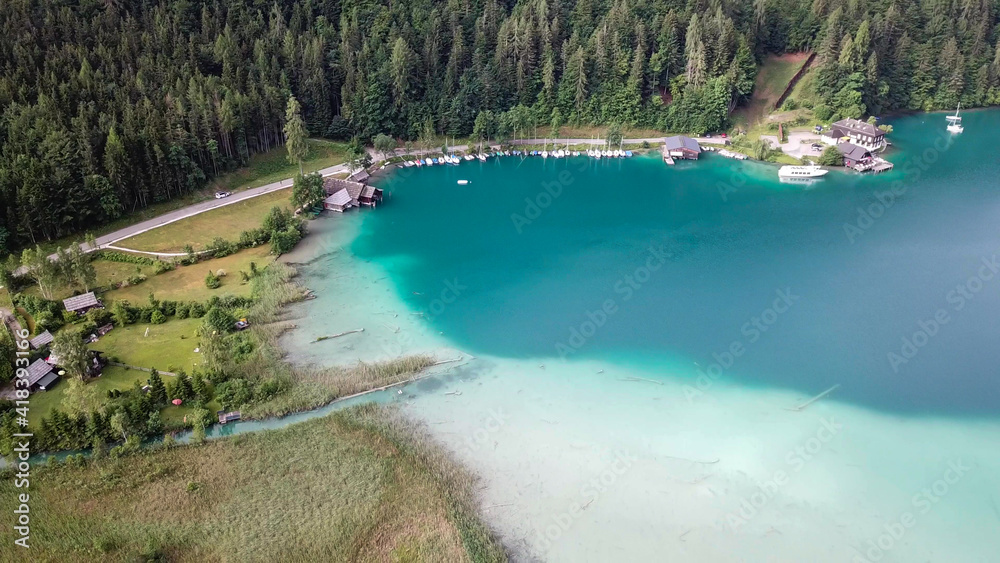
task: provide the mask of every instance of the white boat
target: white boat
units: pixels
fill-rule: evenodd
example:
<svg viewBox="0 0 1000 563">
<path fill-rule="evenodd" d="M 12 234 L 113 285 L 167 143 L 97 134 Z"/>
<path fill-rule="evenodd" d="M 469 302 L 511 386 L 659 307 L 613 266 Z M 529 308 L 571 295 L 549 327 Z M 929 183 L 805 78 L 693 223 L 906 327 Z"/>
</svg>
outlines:
<svg viewBox="0 0 1000 563">
<path fill-rule="evenodd" d="M 470 181 L 468 180 L 458 180 L 457 183 L 459 185 L 466 185 L 470 183 Z"/>
<path fill-rule="evenodd" d="M 476 159 L 476 157 L 468 154 L 464 156 L 464 159 L 467 161 L 471 161 Z"/>
<path fill-rule="evenodd" d="M 965 130 L 962 124 L 962 119 L 959 114 L 960 114 L 960 102 L 956 110 L 956 114 L 952 116 L 953 115 L 945 116 L 948 123 L 947 130 L 952 133 L 961 133 Z"/>
<path fill-rule="evenodd" d="M 544 150 L 541 152 L 541 156 L 544 158 L 547 158 L 548 156 L 548 151 Z"/>
<path fill-rule="evenodd" d="M 405 167 L 410 167 L 414 166 L 414 163 L 411 161 L 405 161 L 404 164 Z"/>
<path fill-rule="evenodd" d="M 479 153 L 478 158 L 481 162 L 485 162 L 487 159 L 485 155 Z"/>
<path fill-rule="evenodd" d="M 426 160 L 425 158 L 425 164 L 429 166 L 433 165 L 433 161 L 431 158 L 427 158 Z"/>
<path fill-rule="evenodd" d="M 779 178 L 817 178 L 826 175 L 829 171 L 817 165 L 799 166 L 786 165 L 781 167 L 778 172 Z"/>
<path fill-rule="evenodd" d="M 580 155 L 581 154 L 580 151 L 573 151 L 572 155 L 575 157 Z"/>
</svg>

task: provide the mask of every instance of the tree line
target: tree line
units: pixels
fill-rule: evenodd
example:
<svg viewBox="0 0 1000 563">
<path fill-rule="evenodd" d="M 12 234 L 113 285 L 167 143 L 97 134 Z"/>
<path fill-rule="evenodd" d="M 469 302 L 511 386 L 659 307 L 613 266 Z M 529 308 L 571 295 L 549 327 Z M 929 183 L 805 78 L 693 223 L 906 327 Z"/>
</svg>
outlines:
<svg viewBox="0 0 1000 563">
<path fill-rule="evenodd" d="M 997 43 L 998 5 L 990 1 L 886 0 L 864 3 L 842 0 L 374 0 L 80 0 L 9 0 L 0 4 L 0 228 L 0 252 L 80 232 L 150 205 L 190 193 L 214 176 L 247 164 L 252 155 L 284 145 L 290 115 L 300 115 L 291 128 L 298 143 L 302 133 L 371 143 L 379 133 L 409 141 L 439 135 L 503 138 L 544 135 L 564 125 L 618 125 L 697 134 L 725 127 L 730 113 L 751 94 L 759 61 L 767 54 L 809 50 L 819 52 L 819 115 L 860 116 L 904 109 L 935 109 L 1000 103 L 1000 48 Z M 301 162 L 301 144 L 291 150 Z"/>
</svg>

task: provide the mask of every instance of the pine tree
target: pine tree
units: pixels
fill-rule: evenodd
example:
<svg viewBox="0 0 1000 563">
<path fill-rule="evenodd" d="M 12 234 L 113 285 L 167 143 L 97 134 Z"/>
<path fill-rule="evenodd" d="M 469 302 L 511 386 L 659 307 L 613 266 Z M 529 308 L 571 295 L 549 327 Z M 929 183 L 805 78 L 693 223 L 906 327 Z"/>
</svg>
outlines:
<svg viewBox="0 0 1000 563">
<path fill-rule="evenodd" d="M 167 405 L 168 401 L 167 391 L 162 379 L 158 371 L 154 369 L 150 373 L 148 394 L 152 404 L 156 409 Z"/>
<path fill-rule="evenodd" d="M 294 96 L 290 96 L 287 103 L 286 110 L 284 131 L 286 148 L 288 152 L 288 161 L 293 164 L 297 164 L 299 168 L 300 174 L 303 174 L 303 162 L 308 154 L 308 146 L 306 140 L 308 133 L 301 115 L 301 111 L 300 106 Z"/>
</svg>

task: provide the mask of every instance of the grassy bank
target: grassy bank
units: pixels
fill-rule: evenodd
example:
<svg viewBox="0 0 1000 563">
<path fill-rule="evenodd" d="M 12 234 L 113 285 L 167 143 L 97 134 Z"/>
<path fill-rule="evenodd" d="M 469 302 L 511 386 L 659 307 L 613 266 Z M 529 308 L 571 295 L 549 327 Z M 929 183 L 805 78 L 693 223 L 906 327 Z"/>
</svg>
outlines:
<svg viewBox="0 0 1000 563">
<path fill-rule="evenodd" d="M 424 438 L 382 408 L 363 406 L 280 430 L 211 441 L 206 444 L 148 451 L 124 458 L 86 461 L 83 467 L 38 468 L 32 471 L 31 506 L 31 557 L 38 561 L 463 561 L 505 561 L 502 548 L 473 510 L 472 480 Z M 10 514 L 16 494 L 11 477 L 0 480 L 0 508 Z M 14 561 L 23 556 L 10 540 L 0 544 L 0 561 Z"/>
<path fill-rule="evenodd" d="M 272 207 L 277 206 L 290 210 L 291 187 L 231 204 L 168 224 L 117 242 L 116 245 L 130 249 L 153 252 L 183 252 L 185 245 L 190 245 L 196 250 L 203 250 L 216 236 L 231 240 L 237 238 L 241 232 L 259 227 L 264 218 Z"/>
</svg>

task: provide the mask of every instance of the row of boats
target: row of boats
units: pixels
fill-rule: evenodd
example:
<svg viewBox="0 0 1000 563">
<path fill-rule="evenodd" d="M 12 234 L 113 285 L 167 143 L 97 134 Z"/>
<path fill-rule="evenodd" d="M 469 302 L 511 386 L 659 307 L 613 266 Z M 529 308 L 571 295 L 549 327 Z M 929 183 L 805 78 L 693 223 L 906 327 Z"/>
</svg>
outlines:
<svg viewBox="0 0 1000 563">
<path fill-rule="evenodd" d="M 633 152 L 629 150 L 606 150 L 592 149 L 585 152 L 558 149 L 553 151 L 541 150 L 534 150 L 528 151 L 518 150 L 496 151 L 487 153 L 469 154 L 460 157 L 453 154 L 435 158 L 408 160 L 403 162 L 404 167 L 443 165 L 459 165 L 463 160 L 470 161 L 478 160 L 484 163 L 489 157 L 521 156 L 519 157 L 538 156 L 545 158 L 560 158 L 585 155 L 595 159 L 606 158 L 628 158 L 633 156 Z"/>
</svg>

